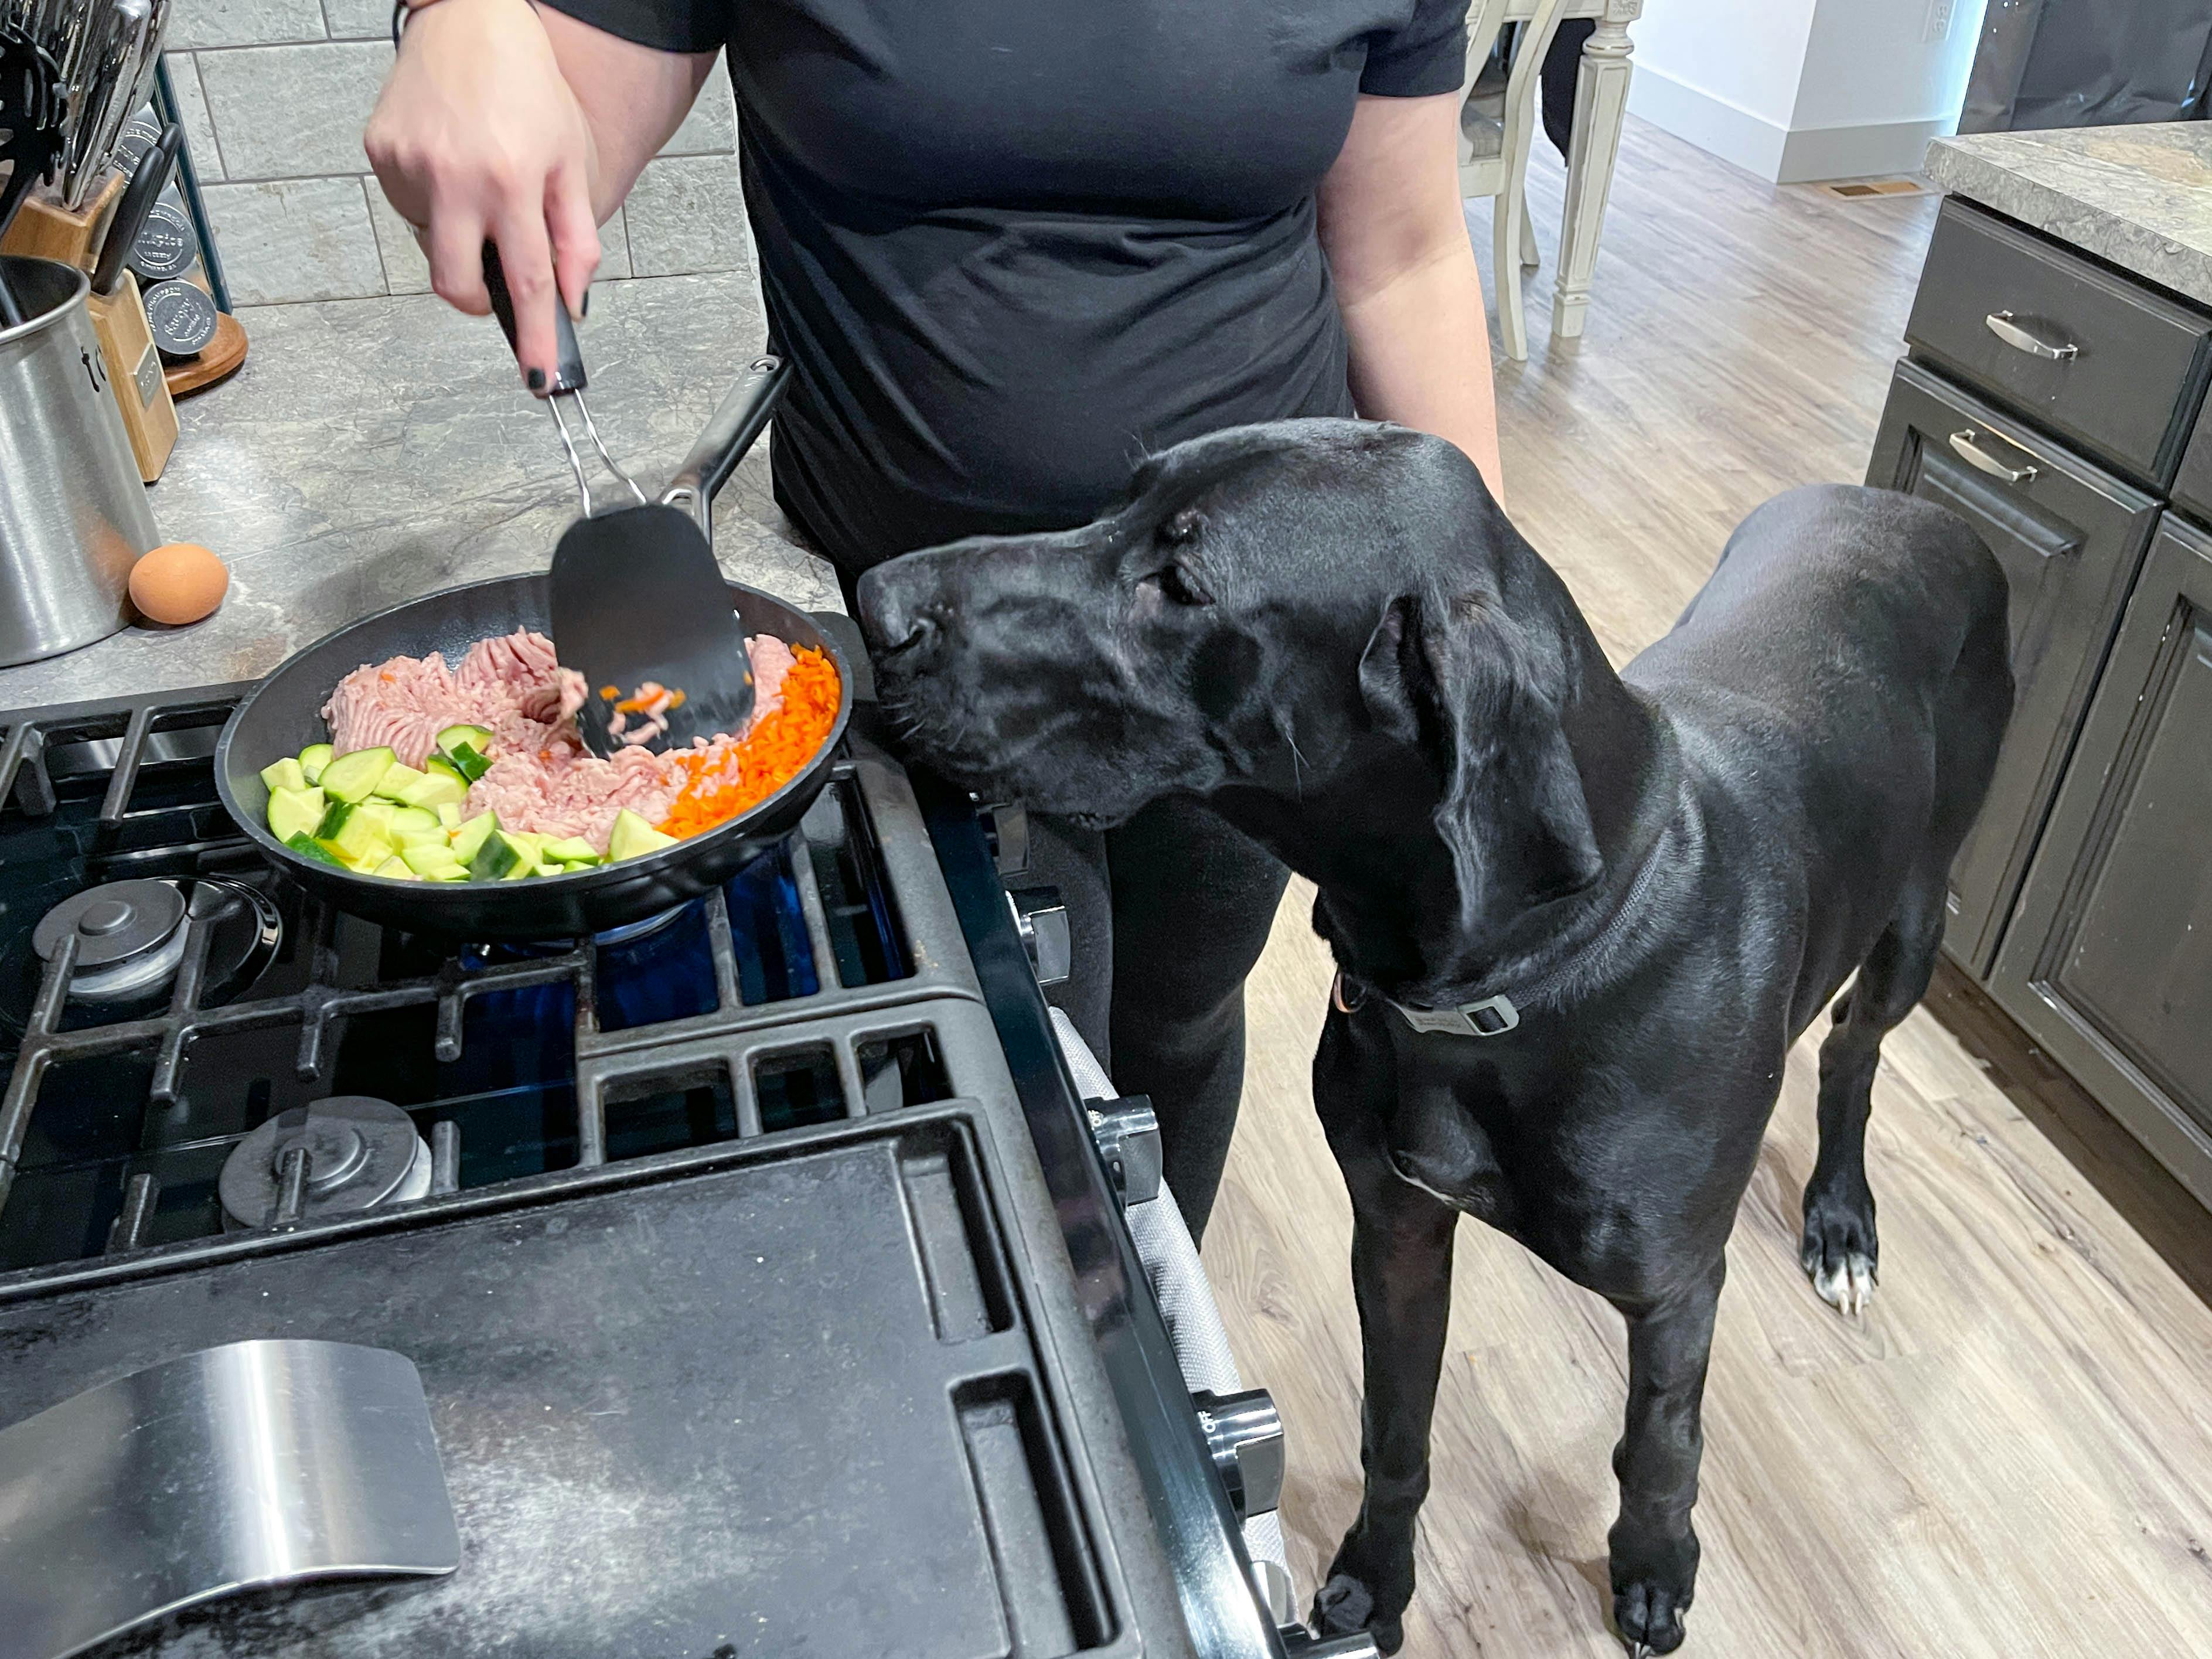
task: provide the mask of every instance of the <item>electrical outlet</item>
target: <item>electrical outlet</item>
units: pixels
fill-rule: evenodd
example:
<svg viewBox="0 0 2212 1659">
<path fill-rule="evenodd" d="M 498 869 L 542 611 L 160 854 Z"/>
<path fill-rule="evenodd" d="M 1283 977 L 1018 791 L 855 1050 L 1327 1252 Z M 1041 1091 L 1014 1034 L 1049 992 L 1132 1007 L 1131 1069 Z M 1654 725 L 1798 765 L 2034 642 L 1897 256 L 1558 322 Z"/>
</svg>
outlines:
<svg viewBox="0 0 2212 1659">
<path fill-rule="evenodd" d="M 1948 40 L 1952 27 L 1954 0 L 1929 0 L 1923 30 L 1923 41 L 1927 43 L 1940 43 Z"/>
</svg>

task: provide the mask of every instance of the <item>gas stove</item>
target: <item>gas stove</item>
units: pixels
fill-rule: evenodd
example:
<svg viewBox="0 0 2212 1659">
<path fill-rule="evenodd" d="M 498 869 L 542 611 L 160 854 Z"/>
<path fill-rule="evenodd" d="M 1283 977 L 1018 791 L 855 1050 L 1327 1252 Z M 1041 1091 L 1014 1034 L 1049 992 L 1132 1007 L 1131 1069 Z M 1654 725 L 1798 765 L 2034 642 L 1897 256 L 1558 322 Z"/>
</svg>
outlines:
<svg viewBox="0 0 2212 1659">
<path fill-rule="evenodd" d="M 216 800 L 210 757 L 239 686 L 10 715 L 0 767 L 0 1474 L 88 1586 L 44 1646 L 21 1650 L 39 1595 L 0 1583 L 0 1651 L 217 1655 L 1283 1655 L 1286 1638 L 1255 1598 L 1221 1437 L 1194 1407 L 1099 1148 L 1048 1020 L 1021 927 L 973 804 L 888 758 L 863 708 L 831 783 L 794 836 L 704 900 L 597 939 L 490 946 L 381 928 L 309 897 L 263 863 Z M 331 1582 L 267 1583 L 249 1571 L 149 1606 L 98 1578 L 121 1527 L 168 1572 L 196 1518 L 156 1502 L 144 1443 L 65 1482 L 25 1473 L 26 1424 L 179 1383 L 187 1356 L 276 1353 L 404 1355 L 419 1378 L 458 1542 L 459 1569 L 400 1578 L 360 1563 Z"/>
</svg>

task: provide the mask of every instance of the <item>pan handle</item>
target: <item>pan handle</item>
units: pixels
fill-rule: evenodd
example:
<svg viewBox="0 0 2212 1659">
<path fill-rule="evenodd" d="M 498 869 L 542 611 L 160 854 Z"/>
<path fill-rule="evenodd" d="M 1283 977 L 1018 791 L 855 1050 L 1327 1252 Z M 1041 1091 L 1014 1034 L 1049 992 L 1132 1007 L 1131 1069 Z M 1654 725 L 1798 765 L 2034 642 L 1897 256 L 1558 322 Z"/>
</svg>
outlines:
<svg viewBox="0 0 2212 1659">
<path fill-rule="evenodd" d="M 790 364 L 778 356 L 768 354 L 755 360 L 720 404 L 684 464 L 660 497 L 661 503 L 690 513 L 712 545 L 711 501 L 767 425 L 791 375 Z"/>
</svg>

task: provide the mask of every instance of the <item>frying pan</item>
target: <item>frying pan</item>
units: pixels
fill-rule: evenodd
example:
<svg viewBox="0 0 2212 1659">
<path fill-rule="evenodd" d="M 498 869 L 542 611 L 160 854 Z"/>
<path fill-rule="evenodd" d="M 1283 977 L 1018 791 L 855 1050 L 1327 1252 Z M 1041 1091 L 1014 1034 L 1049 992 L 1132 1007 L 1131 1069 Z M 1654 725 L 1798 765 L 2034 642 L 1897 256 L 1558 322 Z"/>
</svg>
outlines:
<svg viewBox="0 0 2212 1659">
<path fill-rule="evenodd" d="M 455 663 L 473 642 L 525 628 L 549 631 L 550 581 L 544 574 L 488 580 L 415 599 L 343 627 L 289 657 L 240 702 L 222 732 L 214 760 L 218 793 L 225 807 L 267 860 L 289 878 L 343 909 L 382 925 L 473 941 L 531 941 L 592 934 L 659 913 L 718 887 L 793 831 L 827 782 L 851 714 L 853 672 L 839 646 L 808 615 L 751 586 L 729 583 L 730 601 L 747 635 L 764 633 L 825 653 L 839 671 L 840 704 L 827 739 L 806 765 L 776 793 L 726 822 L 645 856 L 559 876 L 503 882 L 406 882 L 357 874 L 298 855 L 269 831 L 261 769 L 330 735 L 319 713 L 339 680 L 362 665 L 437 650 Z M 750 378 L 725 404 L 663 498 L 708 517 L 708 503 L 754 434 L 732 423 L 749 402 Z"/>
</svg>

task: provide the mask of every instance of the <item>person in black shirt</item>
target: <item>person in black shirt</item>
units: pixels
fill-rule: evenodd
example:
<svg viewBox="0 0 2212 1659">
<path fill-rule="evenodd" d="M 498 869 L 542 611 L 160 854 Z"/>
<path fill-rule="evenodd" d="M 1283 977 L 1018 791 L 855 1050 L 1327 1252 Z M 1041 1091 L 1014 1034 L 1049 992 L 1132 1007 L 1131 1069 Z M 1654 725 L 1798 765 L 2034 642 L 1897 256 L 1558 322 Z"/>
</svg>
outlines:
<svg viewBox="0 0 2212 1659">
<path fill-rule="evenodd" d="M 1116 499 L 1139 458 L 1185 439 L 1248 421 L 1357 413 L 1425 428 L 1456 442 L 1500 488 L 1486 313 L 1456 183 L 1457 100 L 1464 80 L 1466 0 L 404 0 L 413 9 L 366 145 L 389 198 L 422 237 L 437 293 L 465 312 L 487 312 L 478 249 L 496 240 L 516 308 L 525 379 L 551 368 L 553 306 L 579 313 L 599 254 L 596 232 L 686 112 L 717 52 L 727 50 L 738 112 L 742 176 L 773 342 L 794 366 L 771 447 L 775 495 L 796 528 L 852 582 L 873 562 L 965 535 L 1072 527 Z M 1150 1093 L 1162 1120 L 1168 1181 L 1197 1233 L 1209 1213 L 1242 1092 L 1244 980 L 1264 945 L 1287 877 L 1272 859 L 1196 804 L 1172 802 L 1103 836 L 1047 822 L 1033 826 L 1032 869 L 1068 897 L 1078 971 L 1061 1000 L 1125 1091 Z"/>
</svg>

